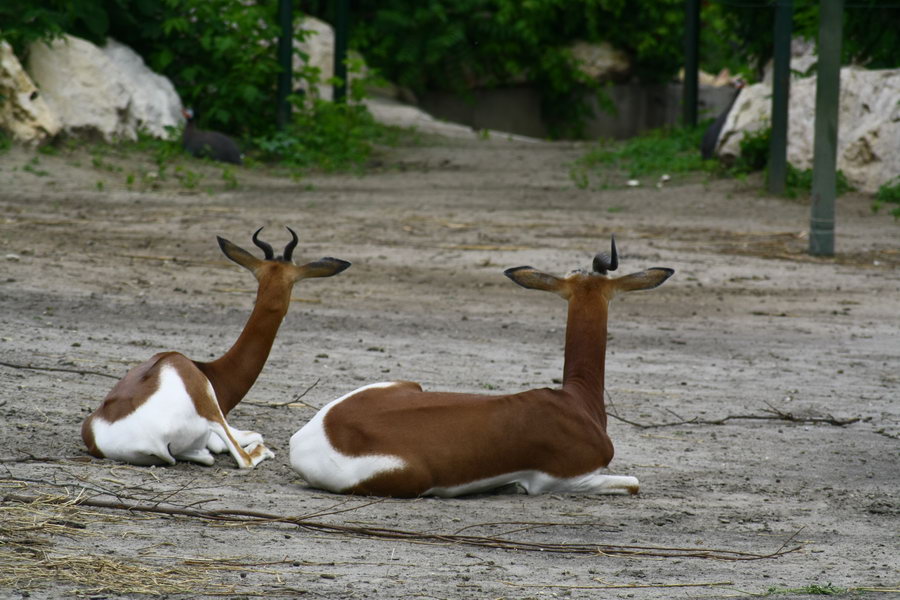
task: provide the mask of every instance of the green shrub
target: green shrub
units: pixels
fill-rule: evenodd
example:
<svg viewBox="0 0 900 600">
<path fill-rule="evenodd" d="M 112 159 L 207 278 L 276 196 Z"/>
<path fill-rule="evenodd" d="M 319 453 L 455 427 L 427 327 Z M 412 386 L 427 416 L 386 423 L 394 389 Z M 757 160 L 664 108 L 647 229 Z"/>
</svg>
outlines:
<svg viewBox="0 0 900 600">
<path fill-rule="evenodd" d="M 692 127 L 679 127 L 654 130 L 622 142 L 610 141 L 599 141 L 586 155 L 579 159 L 570 171 L 570 176 L 578 188 L 588 188 L 590 180 L 590 175 L 611 169 L 619 175 L 629 178 L 654 177 L 666 174 L 683 173 L 695 171 L 710 171 L 716 168 L 715 161 L 705 161 L 701 158 L 699 150 L 700 142 L 708 122 Z"/>
<path fill-rule="evenodd" d="M 886 205 L 893 205 L 891 208 L 891 213 L 896 219 L 900 219 L 900 176 L 881 186 L 878 191 L 872 206 L 873 211 L 877 211 Z"/>
<path fill-rule="evenodd" d="M 403 0 L 359 0 L 353 3 L 351 35 L 353 46 L 388 79 L 419 93 L 435 89 L 463 93 L 476 88 L 514 84 L 524 79 L 536 85 L 543 93 L 543 114 L 554 136 L 576 136 L 589 113 L 588 95 L 605 98 L 601 85 L 578 71 L 568 47 L 576 40 L 595 42 L 606 41 L 632 56 L 636 76 L 646 81 L 666 81 L 678 71 L 682 58 L 683 0 L 670 0 L 642 3 L 639 11 L 623 0 L 433 0 L 416 4 Z M 318 1 L 305 6 L 311 13 L 334 22 L 333 3 Z"/>
<path fill-rule="evenodd" d="M 740 143 L 740 155 L 732 166 L 730 171 L 735 174 L 745 174 L 758 171 L 765 169 L 768 162 L 771 136 L 771 127 L 752 132 L 746 133 Z"/>
</svg>

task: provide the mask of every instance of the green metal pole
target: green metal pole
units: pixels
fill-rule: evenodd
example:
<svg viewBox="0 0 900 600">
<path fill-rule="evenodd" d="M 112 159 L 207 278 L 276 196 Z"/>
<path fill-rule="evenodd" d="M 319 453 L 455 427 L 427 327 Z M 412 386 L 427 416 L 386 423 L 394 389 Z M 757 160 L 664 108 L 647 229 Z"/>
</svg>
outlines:
<svg viewBox="0 0 900 600">
<path fill-rule="evenodd" d="M 290 120 L 291 106 L 288 99 L 292 86 L 292 61 L 293 37 L 292 0 L 279 0 L 278 9 L 278 18 L 281 29 L 281 34 L 279 38 L 277 51 L 280 70 L 277 81 L 276 98 L 276 116 L 278 128 L 284 130 Z"/>
<path fill-rule="evenodd" d="M 775 8 L 773 86 L 770 147 L 769 152 L 768 189 L 770 193 L 779 195 L 785 192 L 787 161 L 787 147 L 790 83 L 790 67 L 793 0 L 778 0 Z"/>
<path fill-rule="evenodd" d="M 843 0 L 821 0 L 817 76 L 812 195 L 809 251 L 811 255 L 834 256 L 835 203 L 836 191 L 836 160 L 840 82 L 840 59 L 841 53 Z"/>
<path fill-rule="evenodd" d="M 345 101 L 347 92 L 348 81 L 346 63 L 348 42 L 349 24 L 349 0 L 338 0 L 336 11 L 335 36 L 334 59 L 334 77 L 337 81 L 333 87 L 333 102 L 339 102 Z"/>
<path fill-rule="evenodd" d="M 683 87 L 683 121 L 686 126 L 696 126 L 697 121 L 699 54 L 700 8 L 700 0 L 686 0 L 685 5 L 685 67 Z"/>
</svg>

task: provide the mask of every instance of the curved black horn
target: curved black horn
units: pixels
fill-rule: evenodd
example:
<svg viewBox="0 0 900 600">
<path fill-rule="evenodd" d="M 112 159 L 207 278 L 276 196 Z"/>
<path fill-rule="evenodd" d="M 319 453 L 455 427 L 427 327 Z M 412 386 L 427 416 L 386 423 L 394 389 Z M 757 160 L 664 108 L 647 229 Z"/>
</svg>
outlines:
<svg viewBox="0 0 900 600">
<path fill-rule="evenodd" d="M 263 250 L 265 259 L 268 260 L 274 260 L 274 253 L 273 249 L 271 245 L 259 239 L 258 235 L 263 228 L 264 227 L 260 227 L 252 236 L 252 240 L 254 244 Z"/>
<path fill-rule="evenodd" d="M 292 241 L 287 244 L 284 250 L 283 259 L 289 262 L 292 258 L 292 254 L 298 243 L 298 237 L 294 230 L 290 227 L 286 227 L 292 236 Z"/>
<path fill-rule="evenodd" d="M 617 269 L 618 265 L 618 257 L 614 234 L 611 239 L 611 253 L 609 254 L 602 252 L 596 255 L 593 261 L 593 269 L 596 273 L 605 274 L 609 271 L 613 271 Z"/>
</svg>

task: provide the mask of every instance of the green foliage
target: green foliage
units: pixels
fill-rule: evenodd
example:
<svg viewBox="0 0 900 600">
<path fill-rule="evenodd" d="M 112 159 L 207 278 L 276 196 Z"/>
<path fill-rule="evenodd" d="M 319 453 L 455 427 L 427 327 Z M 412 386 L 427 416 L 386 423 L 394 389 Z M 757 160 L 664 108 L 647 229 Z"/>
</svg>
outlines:
<svg viewBox="0 0 900 600">
<path fill-rule="evenodd" d="M 740 147 L 741 151 L 740 155 L 729 171 L 733 174 L 747 174 L 765 169 L 768 162 L 770 148 L 771 126 L 754 132 L 746 133 L 740 143 Z"/>
<path fill-rule="evenodd" d="M 785 196 L 792 198 L 796 198 L 800 196 L 805 196 L 811 194 L 813 179 L 813 173 L 812 169 L 799 169 L 788 163 L 787 167 L 785 185 Z M 836 196 L 840 196 L 851 190 L 852 187 L 845 175 L 840 169 L 836 171 L 835 190 Z"/>
<path fill-rule="evenodd" d="M 634 58 L 636 76 L 648 81 L 665 81 L 679 68 L 682 52 L 683 0 L 664 0 L 642 4 L 640 11 L 624 0 L 436 0 L 414 4 L 403 0 L 360 0 L 353 5 L 352 45 L 389 79 L 416 92 L 443 90 L 463 93 L 476 88 L 514 84 L 524 78 L 542 90 L 544 115 L 554 136 L 574 136 L 590 111 L 585 93 L 604 97 L 601 85 L 577 70 L 569 47 L 574 41 L 607 42 Z M 311 2 L 308 10 L 326 19 L 333 18 L 333 3 Z"/>
<path fill-rule="evenodd" d="M 733 65 L 736 57 L 745 62 L 753 60 L 758 71 L 772 56 L 774 19 L 773 0 L 743 0 L 739 2 L 710 2 L 703 13 L 703 27 L 712 29 L 719 41 L 708 51 L 725 66 Z M 856 0 L 846 5 L 843 14 L 842 63 L 860 62 L 871 68 L 889 68 L 900 67 L 900 38 L 894 32 L 897 27 L 885 26 L 889 23 L 900 23 L 900 4 L 878 0 Z M 794 0 L 793 35 L 810 40 L 818 40 L 820 0 Z"/>
<path fill-rule="evenodd" d="M 831 582 L 824 585 L 820 584 L 811 584 L 807 586 L 796 588 L 788 588 L 770 587 L 767 591 L 766 595 L 789 594 L 824 595 L 838 595 L 845 594 L 850 590 L 834 586 Z"/>
<path fill-rule="evenodd" d="M 725 174 L 733 176 L 742 176 L 750 173 L 767 170 L 770 148 L 771 128 L 766 128 L 745 134 L 740 143 L 741 152 L 735 163 L 725 170 Z M 792 198 L 808 195 L 811 191 L 813 178 L 811 169 L 799 169 L 788 162 L 785 177 L 785 196 Z M 838 170 L 836 174 L 836 195 L 840 196 L 853 188 L 842 171 Z"/>
<path fill-rule="evenodd" d="M 570 171 L 570 176 L 578 188 L 588 188 L 591 174 L 598 175 L 611 171 L 618 176 L 624 176 L 629 178 L 654 177 L 667 174 L 714 170 L 717 164 L 713 161 L 705 161 L 700 157 L 699 147 L 707 122 L 696 127 L 665 128 L 651 131 L 624 142 L 600 141 L 586 155 L 579 159 Z"/>
<path fill-rule="evenodd" d="M 376 123 L 364 105 L 352 103 L 333 103 L 317 99 L 307 110 L 297 112 L 289 128 L 284 131 L 277 131 L 254 139 L 253 143 L 260 153 L 263 160 L 278 160 L 294 169 L 306 169 L 315 167 L 330 171 L 352 169 L 361 165 L 369 158 L 374 148 L 373 141 L 391 142 L 389 129 Z"/>
<path fill-rule="evenodd" d="M 873 211 L 877 211 L 886 205 L 893 205 L 891 208 L 891 213 L 896 219 L 900 219 L 900 176 L 881 186 L 878 191 L 872 206 Z"/>
</svg>

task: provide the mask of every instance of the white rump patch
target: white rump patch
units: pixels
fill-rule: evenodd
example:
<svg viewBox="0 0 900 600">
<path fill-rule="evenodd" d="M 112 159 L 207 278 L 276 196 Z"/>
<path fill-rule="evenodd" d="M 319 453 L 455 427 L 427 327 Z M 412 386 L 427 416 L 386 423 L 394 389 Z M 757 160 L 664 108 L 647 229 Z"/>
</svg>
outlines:
<svg viewBox="0 0 900 600">
<path fill-rule="evenodd" d="M 204 453 L 210 433 L 209 421 L 199 416 L 181 378 L 173 367 L 163 365 L 159 374 L 159 385 L 156 391 L 132 413 L 122 419 L 111 423 L 98 416 L 92 420 L 95 444 L 107 458 L 139 465 L 175 464 L 177 457 L 210 465 L 208 452 Z"/>
<path fill-rule="evenodd" d="M 341 492 L 382 473 L 405 468 L 407 463 L 398 456 L 384 455 L 348 456 L 336 450 L 328 439 L 324 427 L 324 418 L 332 408 L 346 399 L 369 389 L 393 387 L 397 382 L 383 382 L 364 386 L 331 402 L 324 407 L 305 425 L 290 438 L 290 464 L 311 486 L 335 492 Z"/>
</svg>

